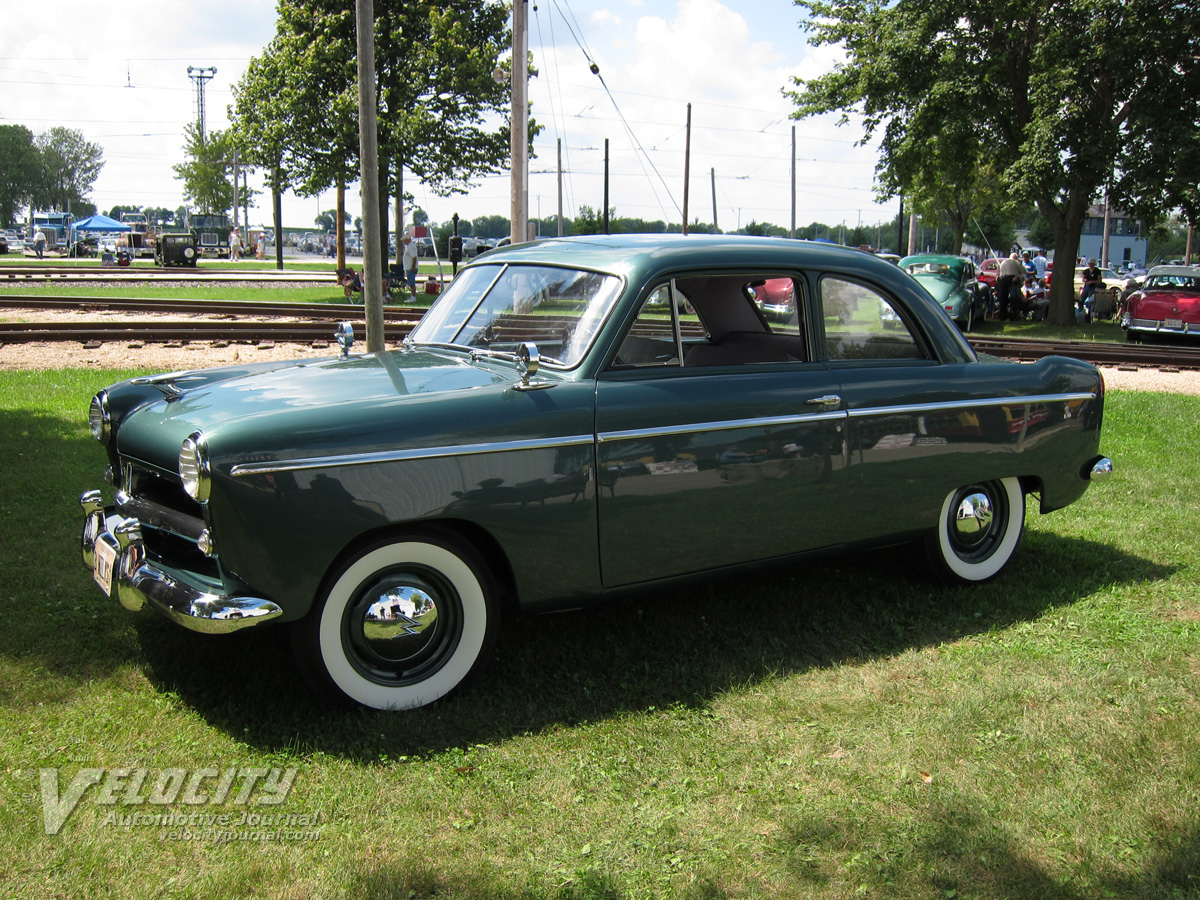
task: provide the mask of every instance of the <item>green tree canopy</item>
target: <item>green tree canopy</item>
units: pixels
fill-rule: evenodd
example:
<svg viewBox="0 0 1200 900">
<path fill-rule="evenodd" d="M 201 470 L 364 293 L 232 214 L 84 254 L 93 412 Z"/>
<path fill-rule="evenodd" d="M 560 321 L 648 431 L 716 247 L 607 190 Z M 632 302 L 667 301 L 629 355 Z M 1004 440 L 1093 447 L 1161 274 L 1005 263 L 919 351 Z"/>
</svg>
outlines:
<svg viewBox="0 0 1200 900">
<path fill-rule="evenodd" d="M 81 131 L 55 126 L 35 139 L 40 159 L 41 175 L 33 199 L 36 204 L 45 207 L 65 210 L 79 207 L 86 200 L 104 164 L 102 148 L 97 144 L 87 141 Z"/>
<path fill-rule="evenodd" d="M 824 77 L 794 81 L 798 117 L 838 110 L 862 114 L 867 138 L 881 131 L 884 184 L 930 196 L 929 186 L 937 177 L 966 186 L 974 160 L 994 167 L 1002 194 L 1034 202 L 1055 233 L 1055 247 L 1065 258 L 1074 258 L 1088 208 L 1119 167 L 1135 110 L 1140 108 L 1148 142 L 1155 140 L 1156 123 L 1172 107 L 1177 114 L 1187 71 L 1194 69 L 1178 31 L 1195 27 L 1184 0 L 899 0 L 794 0 L 809 15 L 804 25 L 818 44 L 841 44 L 848 58 Z M 1073 323 L 1073 286 L 1064 278 L 1052 284 L 1051 321 L 1064 325 Z M 1146 197 L 1145 184 L 1130 179 L 1131 191 Z"/>
<path fill-rule="evenodd" d="M 33 199 L 40 179 L 40 160 L 32 131 L 21 125 L 0 125 L 0 224 L 7 225 L 14 224 L 22 218 L 21 209 Z"/>
<path fill-rule="evenodd" d="M 408 171 L 441 196 L 466 189 L 474 177 L 499 171 L 508 154 L 508 124 L 492 129 L 485 121 L 504 112 L 509 90 L 491 75 L 509 42 L 506 5 L 488 0 L 374 0 L 381 200 L 403 192 L 402 171 Z M 236 91 L 235 130 L 263 137 L 279 155 L 282 170 L 300 193 L 309 195 L 358 179 L 358 144 L 355 4 L 350 0 L 280 0 L 277 32 L 263 59 L 252 65 Z"/>
<path fill-rule="evenodd" d="M 189 160 L 173 167 L 177 178 L 183 181 L 183 197 L 198 210 L 205 213 L 224 213 L 232 207 L 234 191 L 227 174 L 233 153 L 233 141 L 227 132 L 217 131 L 204 136 L 195 122 L 185 126 L 185 152 Z"/>
</svg>

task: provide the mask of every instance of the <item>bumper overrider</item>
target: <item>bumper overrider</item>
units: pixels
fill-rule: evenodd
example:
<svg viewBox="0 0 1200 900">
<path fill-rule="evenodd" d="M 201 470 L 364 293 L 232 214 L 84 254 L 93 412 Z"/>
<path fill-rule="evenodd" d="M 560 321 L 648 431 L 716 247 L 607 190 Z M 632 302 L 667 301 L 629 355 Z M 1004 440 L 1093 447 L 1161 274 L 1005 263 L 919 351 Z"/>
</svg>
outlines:
<svg viewBox="0 0 1200 900">
<path fill-rule="evenodd" d="M 201 633 L 224 634 L 268 621 L 282 615 L 282 609 L 270 600 L 209 592 L 189 584 L 149 560 L 142 535 L 142 522 L 136 517 L 123 515 L 115 506 L 105 507 L 100 490 L 90 490 L 80 497 L 84 518 L 81 542 L 83 561 L 88 566 L 101 590 L 117 599 L 123 607 L 132 611 L 140 610 L 147 604 L 181 626 Z"/>
</svg>

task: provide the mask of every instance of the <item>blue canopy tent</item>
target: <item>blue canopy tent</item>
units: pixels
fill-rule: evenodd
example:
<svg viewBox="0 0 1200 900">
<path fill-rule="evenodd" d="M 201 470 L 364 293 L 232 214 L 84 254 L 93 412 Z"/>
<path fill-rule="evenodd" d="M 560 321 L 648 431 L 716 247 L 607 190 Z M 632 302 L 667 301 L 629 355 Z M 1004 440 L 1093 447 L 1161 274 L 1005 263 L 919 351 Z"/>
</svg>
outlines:
<svg viewBox="0 0 1200 900">
<path fill-rule="evenodd" d="M 79 220 L 72 224 L 72 239 L 71 243 L 72 255 L 74 255 L 76 241 L 80 239 L 77 235 L 81 232 L 85 233 L 94 233 L 129 232 L 133 230 L 131 225 L 120 222 L 102 214 L 98 214 Z"/>
<path fill-rule="evenodd" d="M 74 231 L 95 232 L 127 232 L 132 231 L 132 227 L 125 223 L 120 222 L 102 214 L 98 214 L 76 221 L 72 226 Z"/>
</svg>

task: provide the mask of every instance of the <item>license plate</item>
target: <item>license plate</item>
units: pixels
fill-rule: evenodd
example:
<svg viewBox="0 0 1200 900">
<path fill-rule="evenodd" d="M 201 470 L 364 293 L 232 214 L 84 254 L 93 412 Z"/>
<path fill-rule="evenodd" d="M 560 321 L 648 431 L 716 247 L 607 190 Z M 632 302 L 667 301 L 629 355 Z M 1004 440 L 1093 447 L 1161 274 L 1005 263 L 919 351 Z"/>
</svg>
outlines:
<svg viewBox="0 0 1200 900">
<path fill-rule="evenodd" d="M 1182 319 L 1164 319 L 1164 327 L 1174 329 L 1182 329 Z"/>
<path fill-rule="evenodd" d="M 106 596 L 111 596 L 111 584 L 113 571 L 117 557 L 117 551 L 104 541 L 98 539 L 94 545 L 94 558 L 93 573 L 94 579 Z"/>
</svg>

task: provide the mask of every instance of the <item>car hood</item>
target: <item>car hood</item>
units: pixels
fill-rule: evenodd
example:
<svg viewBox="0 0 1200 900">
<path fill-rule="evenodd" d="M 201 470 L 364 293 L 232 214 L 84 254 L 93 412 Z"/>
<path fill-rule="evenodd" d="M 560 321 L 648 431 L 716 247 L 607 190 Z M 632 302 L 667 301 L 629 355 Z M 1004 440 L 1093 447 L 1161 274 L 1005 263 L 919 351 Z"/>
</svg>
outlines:
<svg viewBox="0 0 1200 900">
<path fill-rule="evenodd" d="M 517 379 L 513 369 L 500 359 L 474 363 L 461 352 L 395 351 L 338 358 L 174 373 L 152 379 L 139 379 L 109 388 L 110 403 L 117 408 L 127 408 L 117 431 L 118 453 L 173 473 L 182 441 L 195 432 L 203 432 L 215 459 L 226 457 L 269 459 L 318 447 L 329 452 L 369 450 L 381 445 L 396 446 L 407 440 L 428 440 L 452 430 L 458 435 L 469 429 L 464 406 L 453 407 L 454 398 L 476 400 L 483 394 L 504 394 Z"/>
</svg>

